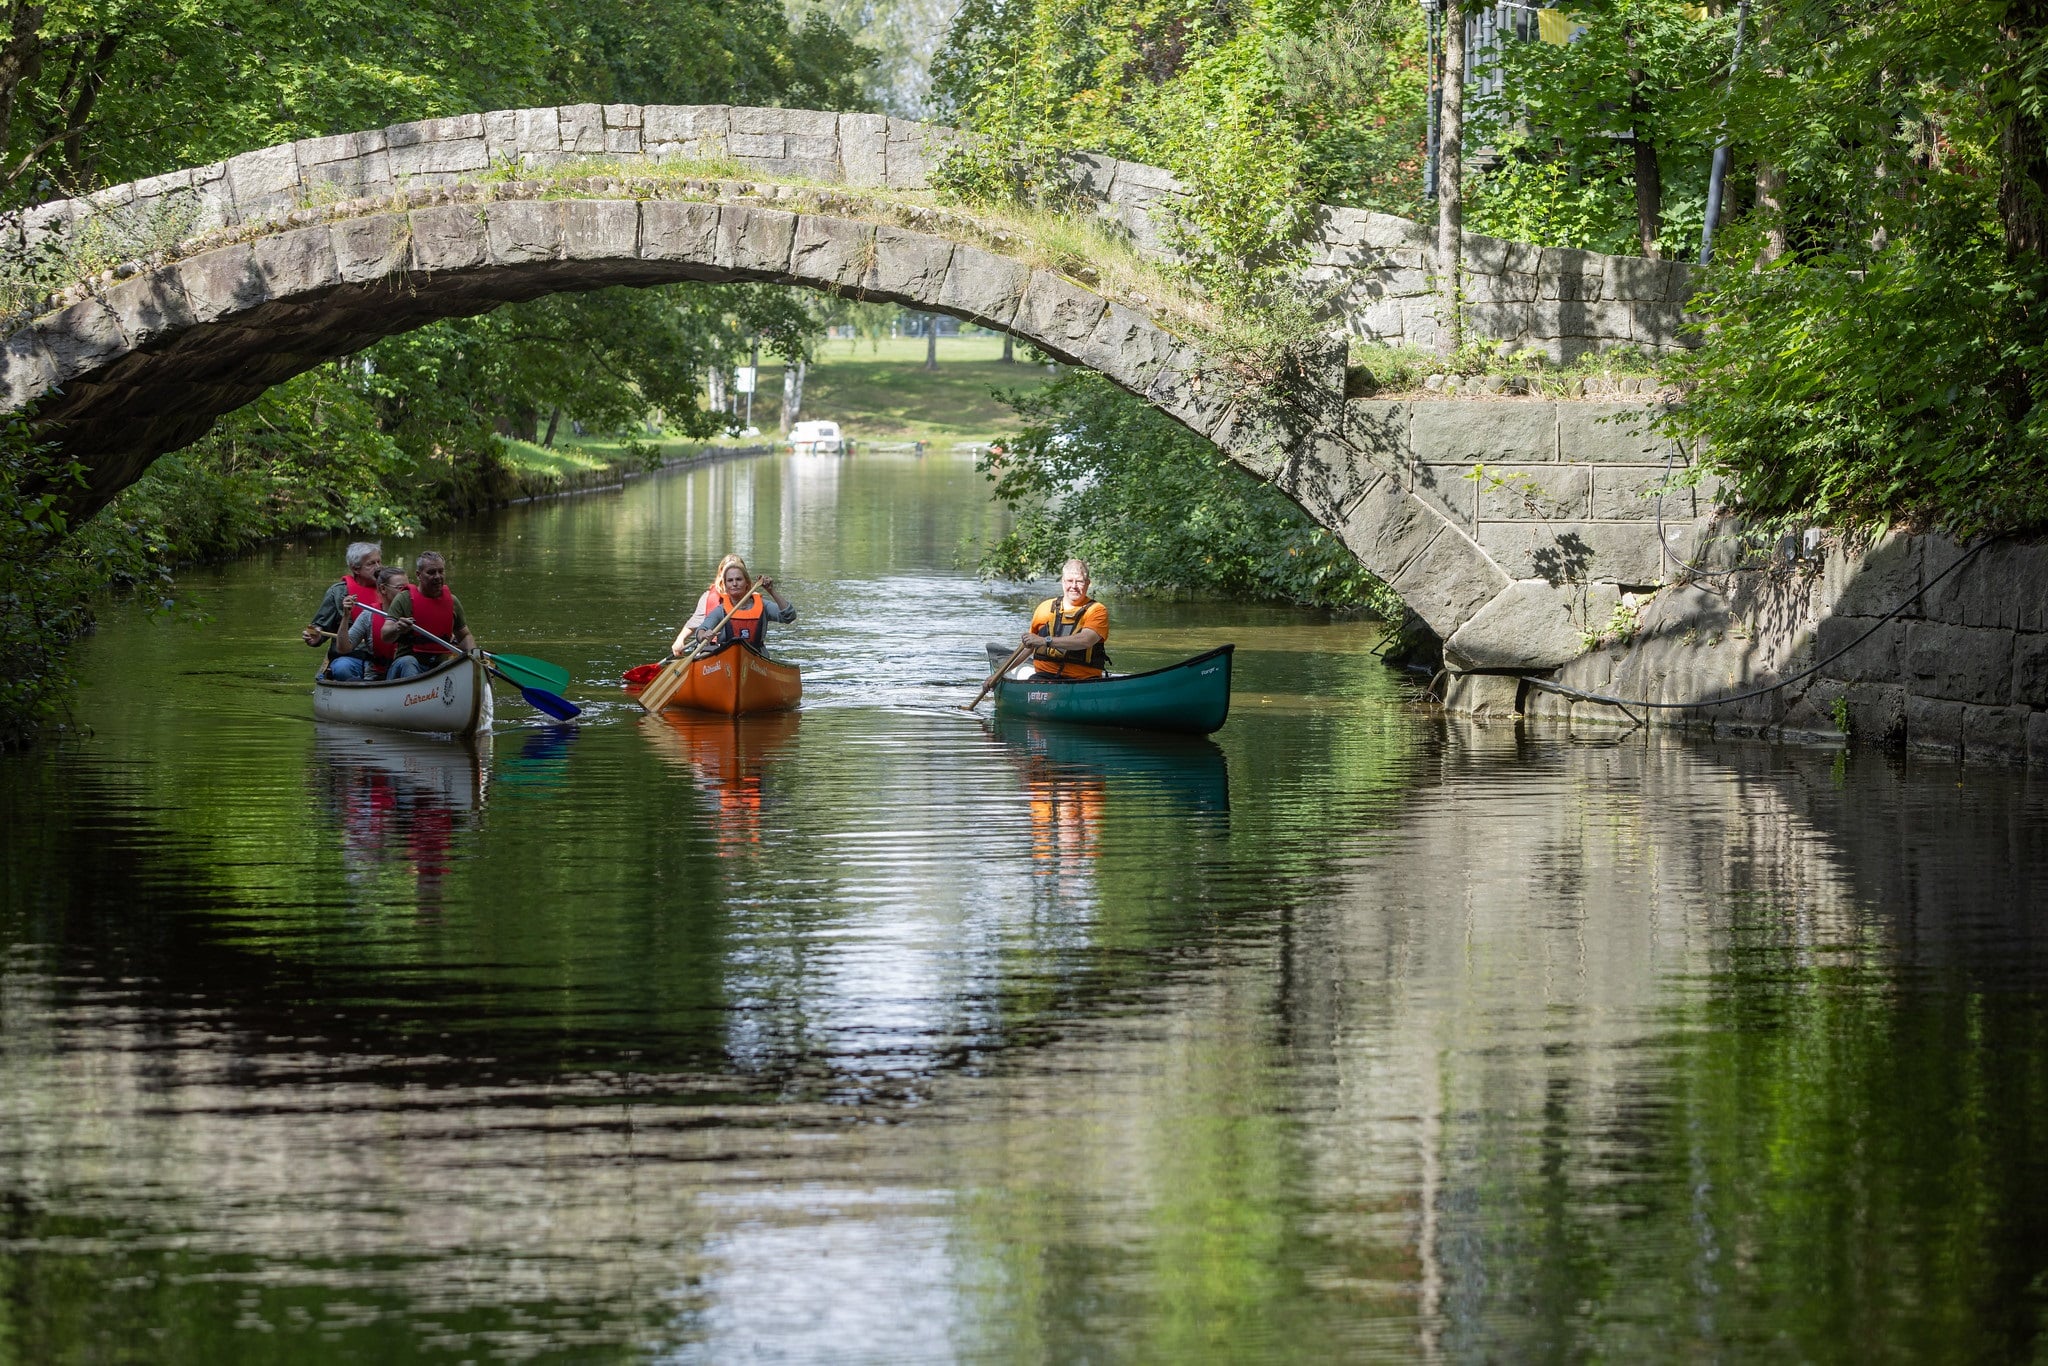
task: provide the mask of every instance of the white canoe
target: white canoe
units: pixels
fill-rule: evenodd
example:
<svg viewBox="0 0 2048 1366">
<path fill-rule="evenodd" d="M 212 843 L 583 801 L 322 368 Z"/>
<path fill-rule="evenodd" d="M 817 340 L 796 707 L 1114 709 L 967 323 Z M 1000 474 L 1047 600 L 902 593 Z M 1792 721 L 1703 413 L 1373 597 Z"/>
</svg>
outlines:
<svg viewBox="0 0 2048 1366">
<path fill-rule="evenodd" d="M 407 680 L 373 682 L 341 682 L 318 676 L 314 684 L 314 714 L 316 719 L 426 734 L 471 735 L 492 729 L 493 703 L 489 678 L 481 664 L 465 656 L 455 656 L 437 667 Z"/>
</svg>

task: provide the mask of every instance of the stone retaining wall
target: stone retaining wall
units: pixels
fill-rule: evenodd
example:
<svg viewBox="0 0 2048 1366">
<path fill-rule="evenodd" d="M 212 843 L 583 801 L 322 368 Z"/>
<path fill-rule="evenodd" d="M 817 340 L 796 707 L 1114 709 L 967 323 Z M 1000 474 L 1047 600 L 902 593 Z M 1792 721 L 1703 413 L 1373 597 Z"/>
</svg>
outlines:
<svg viewBox="0 0 2048 1366">
<path fill-rule="evenodd" d="M 2048 764 L 2048 542 L 1993 542 L 1951 573 L 1966 550 L 1945 537 L 1894 533 L 1868 545 L 1831 536 L 1809 550 L 1802 540 L 1769 551 L 1762 566 L 1670 587 L 1644 603 L 1634 639 L 1608 644 L 1556 671 L 1557 682 L 1630 700 L 1701 701 L 1741 693 L 1797 674 L 1875 629 L 1875 633 L 1809 680 L 1739 704 L 1646 715 L 1649 723 L 1816 740 L 1908 745 L 1974 762 Z M 1598 723 L 1633 723 L 1610 705 L 1565 699 L 1520 685 L 1519 705 L 1527 714 Z M 1506 708 L 1510 680 L 1475 681 L 1464 690 L 1466 709 Z M 1738 525 L 1719 524 L 1708 554 L 1725 562 L 1739 539 Z M 1879 625 L 1885 614 L 1930 583 L 1933 587 L 1895 619 Z"/>
<path fill-rule="evenodd" d="M 720 105 L 681 106 L 587 104 L 463 115 L 284 144 L 0 217 L 0 251 L 31 249 L 100 218 L 132 227 L 176 202 L 190 212 L 190 233 L 279 219 L 295 209 L 405 190 L 469 182 L 504 168 L 604 162 L 623 164 L 721 159 L 762 177 L 793 178 L 913 194 L 928 191 L 938 161 L 968 136 L 958 130 L 877 115 Z M 1682 264 L 1543 248 L 1470 234 L 1464 241 L 1465 324 L 1469 334 L 1542 350 L 1558 361 L 1620 344 L 1654 352 L 1676 348 L 1691 276 Z M 1434 346 L 1440 317 L 1430 229 L 1407 220 L 1357 209 L 1320 207 L 1308 246 L 1308 279 L 1331 293 L 1350 333 L 1368 341 Z M 1073 193 L 1148 254 L 1168 254 L 1165 226 L 1185 188 L 1164 169 L 1078 152 L 1065 162 Z"/>
</svg>

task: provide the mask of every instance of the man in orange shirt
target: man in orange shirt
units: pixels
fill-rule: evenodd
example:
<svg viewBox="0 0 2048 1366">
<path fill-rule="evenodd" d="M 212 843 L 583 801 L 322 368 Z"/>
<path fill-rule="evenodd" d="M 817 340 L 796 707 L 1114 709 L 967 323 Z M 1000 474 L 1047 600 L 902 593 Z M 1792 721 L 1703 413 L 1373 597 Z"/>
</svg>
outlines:
<svg viewBox="0 0 2048 1366">
<path fill-rule="evenodd" d="M 1090 571 L 1086 561 L 1077 558 L 1066 561 L 1061 574 L 1062 596 L 1040 604 L 1021 643 L 1032 647 L 1034 664 L 1038 677 L 1077 680 L 1102 677 L 1109 663 L 1106 648 L 1108 620 L 1107 607 L 1089 597 Z"/>
</svg>

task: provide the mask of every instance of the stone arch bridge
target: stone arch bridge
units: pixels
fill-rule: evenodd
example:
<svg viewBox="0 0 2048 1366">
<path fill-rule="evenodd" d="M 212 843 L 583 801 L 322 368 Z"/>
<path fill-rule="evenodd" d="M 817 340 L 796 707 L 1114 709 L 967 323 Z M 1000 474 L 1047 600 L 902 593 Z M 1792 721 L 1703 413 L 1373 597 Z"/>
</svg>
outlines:
<svg viewBox="0 0 2048 1366">
<path fill-rule="evenodd" d="M 1478 671 L 1554 668 L 1581 653 L 1580 636 L 1626 586 L 1659 582 L 1665 567 L 1642 492 L 1661 478 L 1667 450 L 1613 419 L 1635 409 L 1537 400 L 1347 401 L 1342 344 L 1283 407 L 1242 390 L 1158 302 L 1105 283 L 1082 263 L 1054 269 L 1008 234 L 931 201 L 932 168 L 960 133 L 878 116 L 725 106 L 584 106 L 477 114 L 298 142 L 28 210 L 0 224 L 0 250 L 31 255 L 96 232 L 146 236 L 152 224 L 176 222 L 177 243 L 66 289 L 12 326 L 0 352 L 0 391 L 89 470 L 88 511 L 269 386 L 395 333 L 555 292 L 690 281 L 764 281 L 899 303 L 1008 332 L 1061 360 L 1093 369 L 1215 443 L 1232 460 L 1283 490 L 1386 580 L 1446 643 L 1453 665 Z M 1472 238 L 1465 259 L 1467 328 L 1564 357 L 1607 345 L 1674 346 L 1687 282 L 1681 267 Z M 1350 333 L 1372 340 L 1433 341 L 1439 303 L 1421 227 L 1382 215 L 1323 208 L 1307 270 L 1330 289 Z M 1145 254 L 1163 254 L 1162 229 L 1182 188 L 1159 169 L 1082 154 L 1067 163 L 1075 197 Z M 1694 514 L 1689 491 L 1667 500 L 1663 515 L 1686 535 Z"/>
</svg>

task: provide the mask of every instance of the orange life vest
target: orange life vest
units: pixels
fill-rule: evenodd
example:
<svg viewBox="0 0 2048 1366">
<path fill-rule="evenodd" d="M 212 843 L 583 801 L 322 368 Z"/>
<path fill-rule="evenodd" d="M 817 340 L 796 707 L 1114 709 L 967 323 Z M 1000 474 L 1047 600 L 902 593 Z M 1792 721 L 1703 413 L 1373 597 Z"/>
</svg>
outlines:
<svg viewBox="0 0 2048 1366">
<path fill-rule="evenodd" d="M 1034 657 L 1035 671 L 1044 676 L 1079 679 L 1101 677 L 1109 664 L 1105 642 L 1100 640 L 1083 651 L 1069 651 L 1056 658 Z M 1052 639 L 1071 635 L 1080 629 L 1080 621 L 1097 602 L 1093 598 L 1085 600 L 1069 614 L 1061 599 L 1055 598 L 1042 603 L 1034 614 L 1032 633 Z"/>
<path fill-rule="evenodd" d="M 714 590 L 718 606 L 726 613 L 718 628 L 717 640 L 722 644 L 738 639 L 760 650 L 764 643 L 765 609 L 762 593 L 745 594 L 745 607 L 735 614 L 733 601 L 720 586 Z"/>
</svg>

